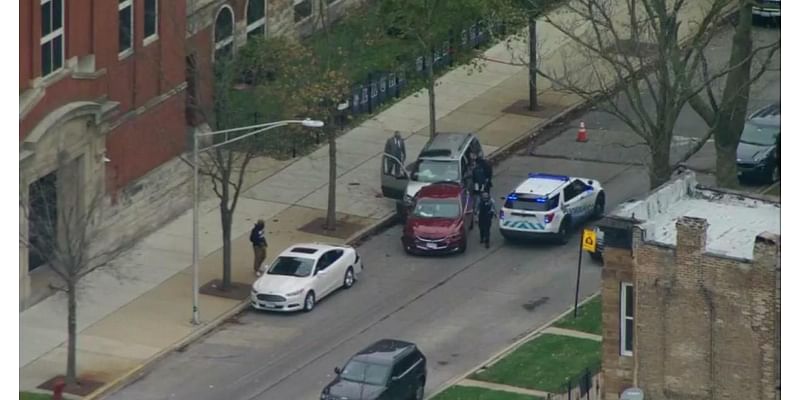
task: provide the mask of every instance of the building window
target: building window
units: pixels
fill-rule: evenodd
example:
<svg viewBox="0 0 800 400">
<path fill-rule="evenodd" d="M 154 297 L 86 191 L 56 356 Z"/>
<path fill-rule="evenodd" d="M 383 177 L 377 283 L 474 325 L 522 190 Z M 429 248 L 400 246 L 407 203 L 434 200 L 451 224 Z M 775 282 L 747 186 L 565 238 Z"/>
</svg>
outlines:
<svg viewBox="0 0 800 400">
<path fill-rule="evenodd" d="M 41 48 L 42 77 L 47 76 L 63 67 L 64 57 L 64 17 L 63 0 L 41 0 L 41 22 L 42 20 L 40 44 Z"/>
<path fill-rule="evenodd" d="M 294 0 L 294 21 L 299 22 L 311 16 L 312 15 L 313 7 L 311 0 Z"/>
<path fill-rule="evenodd" d="M 132 53 L 133 27 L 133 0 L 119 0 L 118 7 L 119 24 L 118 29 L 118 39 L 119 55 L 122 57 Z"/>
<path fill-rule="evenodd" d="M 217 60 L 229 57 L 233 54 L 233 46 L 234 38 L 233 34 L 234 22 L 234 17 L 232 9 L 228 6 L 223 6 L 218 13 L 215 20 L 214 33 L 215 52 L 214 55 L 215 60 Z"/>
<path fill-rule="evenodd" d="M 247 6 L 247 38 L 256 37 L 263 37 L 266 33 L 266 9 L 264 0 L 249 0 Z"/>
<path fill-rule="evenodd" d="M 147 44 L 158 38 L 158 0 L 144 0 L 144 43 Z"/>
<path fill-rule="evenodd" d="M 630 283 L 621 283 L 620 290 L 620 354 L 626 356 L 632 356 L 633 352 L 634 322 L 634 294 L 633 285 Z"/>
</svg>

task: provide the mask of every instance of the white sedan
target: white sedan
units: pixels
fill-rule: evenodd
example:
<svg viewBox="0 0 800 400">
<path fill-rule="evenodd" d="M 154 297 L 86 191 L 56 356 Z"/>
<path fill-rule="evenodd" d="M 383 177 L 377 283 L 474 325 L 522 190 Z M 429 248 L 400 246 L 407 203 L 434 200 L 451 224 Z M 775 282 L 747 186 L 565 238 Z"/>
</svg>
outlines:
<svg viewBox="0 0 800 400">
<path fill-rule="evenodd" d="M 362 260 L 354 248 L 350 246 L 313 243 L 295 244 L 284 251 L 268 266 L 264 265 L 261 270 L 267 270 L 254 282 L 251 292 L 251 305 L 256 309 L 284 312 L 299 311 L 311 311 L 319 300 L 341 287 L 350 288 L 355 283 L 363 269 Z"/>
</svg>

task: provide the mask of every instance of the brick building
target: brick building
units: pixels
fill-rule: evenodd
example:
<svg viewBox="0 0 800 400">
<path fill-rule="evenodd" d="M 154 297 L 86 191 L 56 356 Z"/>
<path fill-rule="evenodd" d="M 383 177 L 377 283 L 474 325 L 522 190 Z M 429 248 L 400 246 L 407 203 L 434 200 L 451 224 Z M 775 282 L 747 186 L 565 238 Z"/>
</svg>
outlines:
<svg viewBox="0 0 800 400">
<path fill-rule="evenodd" d="M 330 21 L 338 19 L 347 8 L 364 0 L 20 0 L 19 116 L 20 120 L 20 234 L 26 235 L 58 230 L 54 221 L 29 223 L 24 214 L 55 214 L 56 210 L 72 209 L 67 199 L 80 198 L 79 203 L 102 193 L 110 207 L 104 213 L 108 243 L 134 240 L 190 207 L 189 170 L 176 156 L 184 151 L 192 127 L 203 121 L 189 117 L 190 104 L 209 105 L 212 100 L 213 76 L 211 72 L 215 57 L 233 53 L 253 36 L 286 35 L 303 36 L 311 32 L 324 6 Z M 48 294 L 48 269 L 40 268 L 47 260 L 20 244 L 20 309 L 24 308 Z"/>
<path fill-rule="evenodd" d="M 34 238 L 56 226 L 56 218 L 30 223 L 22 216 L 29 211 L 32 215 L 57 214 L 57 210 L 78 209 L 99 193 L 112 203 L 107 223 L 119 240 L 127 240 L 174 214 L 187 203 L 174 202 L 173 192 L 184 187 L 172 177 L 182 170 L 173 159 L 185 149 L 185 71 L 184 62 L 185 0 L 130 0 L 108 1 L 80 0 L 20 0 L 19 115 L 20 143 L 20 232 Z M 20 307 L 24 308 L 44 292 L 47 281 L 44 257 L 20 245 Z"/>
<path fill-rule="evenodd" d="M 603 332 L 602 368 L 605 399 L 618 399 L 624 388 L 635 387 L 642 389 L 647 400 L 676 399 L 779 399 L 780 365 L 780 204 L 772 198 L 701 187 L 696 182 L 694 174 L 688 172 L 659 188 L 645 198 L 623 204 L 600 223 L 604 236 L 604 268 L 602 276 Z"/>
</svg>

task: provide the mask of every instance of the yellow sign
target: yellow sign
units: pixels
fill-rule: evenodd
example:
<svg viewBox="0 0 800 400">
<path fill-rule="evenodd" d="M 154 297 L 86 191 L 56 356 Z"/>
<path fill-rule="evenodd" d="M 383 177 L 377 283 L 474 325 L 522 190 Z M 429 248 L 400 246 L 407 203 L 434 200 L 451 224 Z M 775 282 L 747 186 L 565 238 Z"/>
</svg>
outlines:
<svg viewBox="0 0 800 400">
<path fill-rule="evenodd" d="M 591 229 L 584 229 L 582 239 L 582 249 L 591 252 L 596 252 L 596 232 Z"/>
</svg>

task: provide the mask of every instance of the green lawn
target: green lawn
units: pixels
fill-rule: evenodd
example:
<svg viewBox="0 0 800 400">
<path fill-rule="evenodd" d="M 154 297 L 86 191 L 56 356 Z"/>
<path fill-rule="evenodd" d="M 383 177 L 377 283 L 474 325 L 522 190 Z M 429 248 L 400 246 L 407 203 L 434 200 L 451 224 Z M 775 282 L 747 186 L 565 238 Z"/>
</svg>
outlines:
<svg viewBox="0 0 800 400">
<path fill-rule="evenodd" d="M 578 309 L 578 314 L 576 319 L 571 312 L 553 325 L 560 328 L 568 329 L 600 335 L 602 334 L 602 305 L 600 295 L 582 305 Z"/>
<path fill-rule="evenodd" d="M 486 370 L 472 375 L 471 379 L 545 391 L 559 393 L 565 390 L 564 386 L 569 380 L 578 378 L 587 368 L 594 371 L 599 368 L 601 360 L 601 343 L 596 341 L 565 336 L 545 334 L 525 344 Z"/>
<path fill-rule="evenodd" d="M 45 394 L 26 392 L 19 392 L 19 399 L 22 400 L 51 400 L 51 397 L 52 398 L 50 394 Z"/>
<path fill-rule="evenodd" d="M 541 398 L 532 396 L 502 391 L 491 390 L 482 388 L 461 386 L 452 386 L 430 400 L 542 400 Z"/>
</svg>

